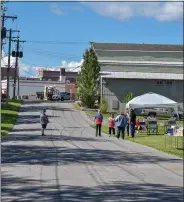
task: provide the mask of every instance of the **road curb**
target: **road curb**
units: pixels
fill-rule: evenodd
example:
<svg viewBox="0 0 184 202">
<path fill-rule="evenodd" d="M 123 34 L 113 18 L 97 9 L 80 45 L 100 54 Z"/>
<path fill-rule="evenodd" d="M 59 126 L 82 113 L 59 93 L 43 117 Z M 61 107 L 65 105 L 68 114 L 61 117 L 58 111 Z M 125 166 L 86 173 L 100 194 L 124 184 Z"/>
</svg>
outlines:
<svg viewBox="0 0 184 202">
<path fill-rule="evenodd" d="M 94 124 L 94 123 L 90 118 L 84 111 L 80 111 L 80 113 L 83 117 L 90 125 Z"/>
</svg>

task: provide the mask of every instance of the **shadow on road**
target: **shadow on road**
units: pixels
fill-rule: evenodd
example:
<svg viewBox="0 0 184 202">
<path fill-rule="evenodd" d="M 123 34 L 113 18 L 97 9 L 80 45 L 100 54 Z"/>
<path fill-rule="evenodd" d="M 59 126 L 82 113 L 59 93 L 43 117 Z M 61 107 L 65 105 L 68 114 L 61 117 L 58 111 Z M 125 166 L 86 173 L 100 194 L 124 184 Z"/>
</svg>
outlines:
<svg viewBox="0 0 184 202">
<path fill-rule="evenodd" d="M 45 140 L 52 141 L 50 140 L 57 141 L 62 141 L 71 140 L 71 137 L 62 134 L 63 130 L 61 129 L 46 129 L 46 131 L 59 131 L 62 133 L 59 135 L 47 135 L 43 138 L 40 134 L 41 128 L 39 129 L 15 129 L 12 131 L 16 133 L 19 132 L 24 132 L 27 134 L 22 133 L 21 135 L 19 134 L 15 134 L 2 137 L 2 142 L 10 142 L 15 140 L 16 138 L 16 141 L 22 141 L 26 142 L 26 141 L 30 142 L 35 141 L 41 141 Z M 108 140 L 92 138 L 84 137 L 72 137 L 72 141 L 76 141 L 97 142 L 108 142 Z M 34 134 L 35 135 L 28 134 L 25 132 L 38 132 L 38 135 Z M 65 131 L 68 129 L 75 129 L 75 127 L 66 127 Z M 77 127 L 80 128 L 82 127 Z"/>
<path fill-rule="evenodd" d="M 43 108 L 47 109 L 45 110 L 49 110 L 64 111 L 77 111 L 74 109 L 65 107 L 57 106 L 52 106 L 47 104 L 49 103 L 46 103 L 42 105 L 36 105 L 38 106 L 31 105 L 34 103 L 30 103 L 30 105 L 22 105 L 22 106 L 19 111 L 22 112 L 39 112 L 40 110 L 40 113 Z"/>
<path fill-rule="evenodd" d="M 140 155 L 136 153 L 130 152 L 124 152 L 117 150 L 90 149 L 70 148 L 61 147 L 57 147 L 57 151 L 53 144 L 53 146 L 39 146 L 33 145 L 35 146 L 27 145 L 29 146 L 17 145 L 8 145 L 6 144 L 1 146 L 1 164 L 16 164 L 27 165 L 42 164 L 44 161 L 44 165 L 49 165 L 53 166 L 53 164 L 57 161 L 58 165 L 64 165 L 76 163 L 83 163 L 87 162 L 104 164 L 109 165 L 113 165 L 116 163 L 126 163 L 130 164 L 137 163 L 141 164 L 165 162 L 173 163 L 182 161 L 179 159 L 168 159 L 157 156 L 152 156 L 154 155 L 143 153 L 145 154 Z M 49 139 L 49 137 L 43 137 L 39 137 Z M 71 139 L 68 139 L 69 144 Z M 56 158 L 56 151 L 57 153 L 57 160 Z"/>
<path fill-rule="evenodd" d="M 110 184 L 105 185 L 101 186 L 90 187 L 74 186 L 69 186 L 61 185 L 60 188 L 61 191 L 59 192 L 57 187 L 53 185 L 48 185 L 48 182 L 41 181 L 42 185 L 40 184 L 40 180 L 32 180 L 21 177 L 16 177 L 7 175 L 3 172 L 1 182 L 1 193 L 2 201 L 6 202 L 15 201 L 10 199 L 12 196 L 13 198 L 17 197 L 17 201 L 49 201 L 60 202 L 58 201 L 67 202 L 87 202 L 85 201 L 92 202 L 101 201 L 99 202 L 108 201 L 114 202 L 121 201 L 132 201 L 141 202 L 148 201 L 155 202 L 159 201 L 166 202 L 178 202 L 183 201 L 183 188 L 174 186 L 168 186 L 161 184 L 140 184 L 124 182 L 120 182 L 116 181 Z"/>
<path fill-rule="evenodd" d="M 29 119 L 40 118 L 40 114 L 38 115 L 31 115 L 33 114 L 27 115 L 19 114 L 19 119 Z M 61 116 L 56 116 L 48 115 L 48 118 L 57 118 Z"/>
<path fill-rule="evenodd" d="M 74 112 L 77 110 L 75 109 L 69 108 L 63 107 L 65 108 L 57 107 L 53 106 L 52 109 L 53 110 L 57 111 L 61 111 Z"/>
<path fill-rule="evenodd" d="M 35 106 L 29 105 L 31 106 L 24 105 L 20 108 L 20 112 L 41 112 L 44 107 L 47 110 L 58 111 L 75 112 L 76 112 L 76 110 L 71 108 L 62 108 L 58 106 L 59 107 L 55 106 L 51 106 L 47 105 L 47 102 L 46 104 L 41 106 L 37 105 L 39 106 Z M 32 124 L 39 123 L 40 121 L 40 114 L 38 115 L 34 115 L 30 114 L 30 115 L 19 114 L 19 116 L 15 123 L 15 125 L 24 124 Z M 52 115 L 48 115 L 48 118 L 58 118 L 61 116 Z"/>
</svg>

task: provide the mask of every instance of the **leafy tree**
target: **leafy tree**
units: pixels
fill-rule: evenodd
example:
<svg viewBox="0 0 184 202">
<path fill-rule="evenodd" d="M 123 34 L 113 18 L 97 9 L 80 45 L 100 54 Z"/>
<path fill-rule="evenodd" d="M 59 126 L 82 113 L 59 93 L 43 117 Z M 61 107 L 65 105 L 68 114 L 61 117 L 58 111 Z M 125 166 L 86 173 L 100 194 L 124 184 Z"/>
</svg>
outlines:
<svg viewBox="0 0 184 202">
<path fill-rule="evenodd" d="M 108 108 L 108 105 L 104 97 L 103 96 L 102 101 L 100 105 L 100 109 L 102 113 L 106 113 Z"/>
<path fill-rule="evenodd" d="M 84 106 L 90 107 L 90 108 L 94 106 L 95 102 L 98 98 L 98 95 L 97 95 L 99 87 L 99 86 L 100 66 L 98 62 L 97 57 L 95 53 L 92 48 L 86 50 L 83 56 L 83 63 L 81 67 L 81 70 L 80 75 L 78 81 L 78 96 L 79 96 L 81 101 Z"/>
<path fill-rule="evenodd" d="M 133 93 L 130 92 L 126 93 L 126 94 L 123 99 L 123 102 L 127 104 L 130 100 L 132 100 L 134 96 L 133 97 Z"/>
</svg>

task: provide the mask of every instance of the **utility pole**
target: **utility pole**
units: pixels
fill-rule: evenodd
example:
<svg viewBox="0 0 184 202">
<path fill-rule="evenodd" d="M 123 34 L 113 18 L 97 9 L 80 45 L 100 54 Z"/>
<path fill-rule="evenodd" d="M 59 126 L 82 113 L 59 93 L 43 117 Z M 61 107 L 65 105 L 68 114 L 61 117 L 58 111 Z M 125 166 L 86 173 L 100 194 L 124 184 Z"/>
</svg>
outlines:
<svg viewBox="0 0 184 202">
<path fill-rule="evenodd" d="M 3 13 L 2 17 L 1 15 L 2 21 L 1 25 L 2 23 L 1 31 L 1 53 L 2 51 L 3 43 L 3 39 L 6 38 L 6 31 L 7 31 L 5 27 L 5 21 L 6 19 L 10 19 L 14 20 L 17 19 L 17 16 L 7 16 L 5 13 L 6 9 L 5 7 L 4 9 L 2 4 L 5 2 L 1 2 L 1 9 Z"/>
<path fill-rule="evenodd" d="M 14 81 L 13 96 L 14 100 L 15 99 L 16 89 L 16 79 L 18 82 L 18 86 L 17 93 L 18 99 L 19 97 L 19 89 L 20 91 L 19 86 L 19 73 L 18 62 L 18 58 L 22 58 L 23 56 L 23 52 L 21 51 L 19 51 L 20 43 L 22 43 L 26 42 L 25 40 L 21 40 L 17 39 L 18 40 L 12 40 L 13 42 L 17 42 L 16 49 L 16 51 L 13 51 L 12 54 L 13 57 L 16 57 L 15 66 Z"/>
<path fill-rule="evenodd" d="M 6 109 L 8 107 L 9 93 L 9 78 L 10 64 L 10 60 L 11 54 L 10 56 L 11 52 L 11 45 L 12 35 L 12 31 L 10 28 L 9 33 L 9 39 L 8 54 L 8 61 L 7 76 L 7 84 L 6 97 L 7 97 L 6 100 Z"/>
<path fill-rule="evenodd" d="M 9 35 L 8 40 L 9 38 L 8 54 L 8 60 L 7 75 L 7 84 L 6 97 L 7 95 L 6 102 L 6 107 L 8 107 L 9 93 L 9 77 L 10 67 L 11 69 L 10 65 L 11 51 L 11 46 L 12 38 L 15 38 L 13 37 L 12 36 L 13 31 L 14 32 L 18 32 L 20 31 L 10 29 L 9 31 Z"/>
</svg>

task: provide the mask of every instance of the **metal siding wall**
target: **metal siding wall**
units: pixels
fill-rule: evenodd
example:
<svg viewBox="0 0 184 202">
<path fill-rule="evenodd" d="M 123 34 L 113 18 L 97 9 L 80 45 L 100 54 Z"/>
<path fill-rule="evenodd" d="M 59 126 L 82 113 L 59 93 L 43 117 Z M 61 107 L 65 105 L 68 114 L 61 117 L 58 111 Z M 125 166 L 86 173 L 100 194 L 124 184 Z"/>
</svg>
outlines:
<svg viewBox="0 0 184 202">
<path fill-rule="evenodd" d="M 170 86 L 164 86 L 166 85 L 161 86 L 157 86 L 156 82 L 158 81 L 156 80 L 145 80 L 125 79 L 106 79 L 106 84 L 103 85 L 103 95 L 107 101 L 108 103 L 109 109 L 107 110 L 112 111 L 112 102 L 113 100 L 117 100 L 120 102 L 121 106 L 120 110 L 124 109 L 123 108 L 122 101 L 127 92 L 132 92 L 134 95 L 134 97 L 141 95 L 145 93 L 152 92 L 165 96 L 176 101 L 180 103 L 182 102 L 183 104 L 183 81 L 173 81 L 173 84 Z"/>
<path fill-rule="evenodd" d="M 100 67 L 101 65 L 101 71 L 108 71 L 125 72 L 145 72 L 162 73 L 168 73 L 183 74 L 183 67 L 166 67 L 162 66 L 158 67 L 152 66 L 148 67 L 150 66 L 142 67 L 144 66 L 138 66 L 134 65 L 136 66 L 131 65 L 133 66 L 119 65 L 118 66 L 112 65 L 105 65 L 101 64 Z"/>
<path fill-rule="evenodd" d="M 126 60 L 133 61 L 164 61 L 169 62 L 167 61 L 178 62 L 183 62 L 183 53 L 181 52 L 148 52 L 130 51 L 126 51 L 122 52 L 118 51 L 102 51 L 96 50 L 97 55 L 99 60 L 111 60 L 128 61 Z"/>
</svg>

